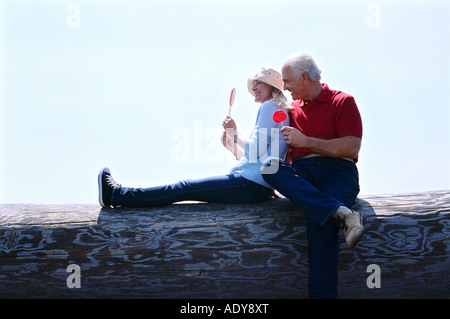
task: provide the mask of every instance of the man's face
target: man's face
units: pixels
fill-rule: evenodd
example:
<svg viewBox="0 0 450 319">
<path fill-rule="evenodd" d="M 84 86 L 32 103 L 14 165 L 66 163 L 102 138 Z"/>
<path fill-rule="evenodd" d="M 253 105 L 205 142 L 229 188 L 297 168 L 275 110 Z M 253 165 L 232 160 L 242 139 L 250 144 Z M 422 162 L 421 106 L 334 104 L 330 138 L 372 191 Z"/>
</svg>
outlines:
<svg viewBox="0 0 450 319">
<path fill-rule="evenodd" d="M 293 100 L 305 99 L 307 91 L 306 83 L 304 75 L 305 74 L 301 75 L 299 79 L 296 78 L 290 66 L 286 66 L 282 68 L 282 78 L 284 83 L 282 88 L 290 92 Z"/>
</svg>

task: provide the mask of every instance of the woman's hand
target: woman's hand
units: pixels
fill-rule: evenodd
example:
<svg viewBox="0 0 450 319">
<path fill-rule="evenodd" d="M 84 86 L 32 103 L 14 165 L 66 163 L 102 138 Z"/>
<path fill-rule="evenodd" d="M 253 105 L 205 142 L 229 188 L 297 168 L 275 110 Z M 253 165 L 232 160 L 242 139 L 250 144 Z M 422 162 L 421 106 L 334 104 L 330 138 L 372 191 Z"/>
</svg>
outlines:
<svg viewBox="0 0 450 319">
<path fill-rule="evenodd" d="M 223 122 L 222 125 L 224 129 L 232 129 L 236 131 L 237 130 L 237 126 L 234 120 L 231 116 L 227 116 Z"/>
</svg>

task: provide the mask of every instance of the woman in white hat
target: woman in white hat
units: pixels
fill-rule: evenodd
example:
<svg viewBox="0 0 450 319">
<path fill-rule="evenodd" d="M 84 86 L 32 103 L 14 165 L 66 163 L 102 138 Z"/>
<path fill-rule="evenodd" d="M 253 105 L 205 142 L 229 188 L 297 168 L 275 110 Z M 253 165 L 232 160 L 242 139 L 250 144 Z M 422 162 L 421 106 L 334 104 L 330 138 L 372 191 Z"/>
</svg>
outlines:
<svg viewBox="0 0 450 319">
<path fill-rule="evenodd" d="M 249 138 L 245 140 L 237 132 L 237 128 L 233 119 L 228 115 L 222 124 L 225 129 L 222 139 L 222 143 L 240 162 L 232 168 L 229 174 L 192 180 L 186 180 L 167 185 L 145 188 L 138 188 L 124 187 L 114 181 L 108 168 L 103 168 L 98 175 L 99 195 L 100 206 L 151 207 L 166 205 L 176 202 L 188 200 L 219 203 L 252 203 L 267 200 L 273 192 L 273 188 L 263 180 L 260 169 L 264 161 L 271 157 L 284 159 L 288 146 L 280 132 L 280 128 L 289 124 L 289 117 L 279 124 L 273 120 L 273 112 L 282 111 L 287 115 L 289 106 L 282 92 L 283 84 L 280 73 L 272 69 L 263 68 L 248 79 L 248 89 L 255 98 L 255 102 L 261 103 L 254 128 Z"/>
</svg>

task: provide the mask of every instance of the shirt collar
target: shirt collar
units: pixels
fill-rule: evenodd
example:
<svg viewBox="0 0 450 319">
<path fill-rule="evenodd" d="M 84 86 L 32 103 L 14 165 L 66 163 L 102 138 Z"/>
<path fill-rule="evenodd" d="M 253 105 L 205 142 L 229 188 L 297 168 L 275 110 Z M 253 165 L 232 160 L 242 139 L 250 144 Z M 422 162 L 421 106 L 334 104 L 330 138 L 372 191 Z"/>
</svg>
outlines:
<svg viewBox="0 0 450 319">
<path fill-rule="evenodd" d="M 322 90 L 318 97 L 312 101 L 327 102 L 330 100 L 332 93 L 327 84 L 325 83 L 323 83 L 322 86 L 323 89 Z"/>
<path fill-rule="evenodd" d="M 322 90 L 318 97 L 309 102 L 302 100 L 298 100 L 298 104 L 301 108 L 302 107 L 305 105 L 315 102 L 320 102 L 325 103 L 329 101 L 331 97 L 332 93 L 327 84 L 326 83 L 322 83 Z"/>
</svg>

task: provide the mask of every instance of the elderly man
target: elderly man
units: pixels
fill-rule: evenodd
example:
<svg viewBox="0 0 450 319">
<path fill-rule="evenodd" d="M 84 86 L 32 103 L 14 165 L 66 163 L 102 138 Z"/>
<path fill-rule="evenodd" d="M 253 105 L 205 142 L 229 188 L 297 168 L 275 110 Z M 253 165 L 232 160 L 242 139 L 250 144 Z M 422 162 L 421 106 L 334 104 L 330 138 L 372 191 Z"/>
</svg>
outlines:
<svg viewBox="0 0 450 319">
<path fill-rule="evenodd" d="M 291 151 L 285 161 L 273 159 L 265 163 L 261 170 L 264 180 L 296 204 L 307 217 L 307 228 L 309 271 L 308 285 L 310 298 L 337 298 L 338 240 L 339 227 L 343 228 L 347 244 L 353 249 L 365 230 L 365 219 L 364 215 L 350 209 L 359 193 L 359 179 L 356 165 L 362 137 L 362 123 L 359 111 L 353 97 L 343 92 L 330 89 L 327 84 L 320 83 L 320 71 L 312 57 L 306 54 L 300 54 L 289 59 L 282 68 L 282 75 L 285 89 L 291 92 L 294 108 L 290 114 L 290 126 L 286 126 L 281 130 L 286 141 L 291 146 Z M 279 166 L 275 173 L 267 168 L 275 164 Z"/>
</svg>

